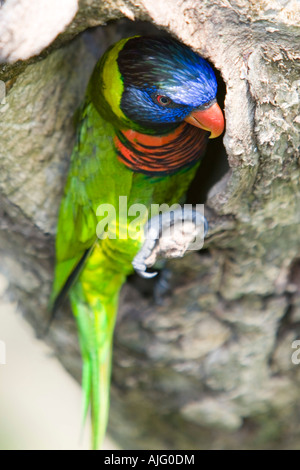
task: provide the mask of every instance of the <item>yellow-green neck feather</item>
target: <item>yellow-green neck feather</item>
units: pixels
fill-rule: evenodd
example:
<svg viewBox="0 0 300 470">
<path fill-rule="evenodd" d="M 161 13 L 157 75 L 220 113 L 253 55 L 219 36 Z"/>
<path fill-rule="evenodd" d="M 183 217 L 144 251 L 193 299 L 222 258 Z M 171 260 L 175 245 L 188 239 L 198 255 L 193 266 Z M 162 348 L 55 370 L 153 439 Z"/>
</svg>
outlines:
<svg viewBox="0 0 300 470">
<path fill-rule="evenodd" d="M 121 40 L 110 48 L 108 50 L 97 64 L 91 78 L 88 89 L 88 94 L 100 115 L 110 122 L 120 127 L 130 128 L 132 124 L 131 120 L 128 119 L 122 111 L 120 105 L 122 96 L 124 89 L 124 85 L 117 61 L 120 50 L 121 51 L 128 40 L 133 39 L 130 37 Z"/>
<path fill-rule="evenodd" d="M 104 97 L 107 102 L 110 106 L 112 111 L 118 118 L 127 120 L 120 107 L 120 103 L 124 87 L 120 72 L 118 67 L 117 60 L 119 53 L 123 48 L 125 44 L 130 38 L 126 38 L 118 42 L 110 51 L 104 64 L 102 73 L 103 85 L 103 91 Z"/>
</svg>

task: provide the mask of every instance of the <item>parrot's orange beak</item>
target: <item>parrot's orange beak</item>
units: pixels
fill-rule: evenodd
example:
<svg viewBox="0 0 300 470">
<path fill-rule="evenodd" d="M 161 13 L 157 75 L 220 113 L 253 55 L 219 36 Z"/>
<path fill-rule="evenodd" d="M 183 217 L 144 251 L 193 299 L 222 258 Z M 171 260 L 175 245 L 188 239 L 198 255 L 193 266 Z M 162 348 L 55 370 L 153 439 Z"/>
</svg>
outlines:
<svg viewBox="0 0 300 470">
<path fill-rule="evenodd" d="M 202 110 L 195 110 L 188 116 L 184 120 L 190 124 L 197 127 L 210 132 L 210 139 L 215 138 L 221 135 L 224 130 L 224 116 L 222 111 L 217 103 L 213 103 L 209 108 Z"/>
</svg>

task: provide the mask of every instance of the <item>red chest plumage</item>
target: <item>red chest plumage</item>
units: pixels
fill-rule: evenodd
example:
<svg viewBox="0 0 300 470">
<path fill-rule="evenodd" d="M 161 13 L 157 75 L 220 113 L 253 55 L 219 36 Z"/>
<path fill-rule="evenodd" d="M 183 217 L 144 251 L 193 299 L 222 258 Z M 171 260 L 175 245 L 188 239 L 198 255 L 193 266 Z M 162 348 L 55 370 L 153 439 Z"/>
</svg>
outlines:
<svg viewBox="0 0 300 470">
<path fill-rule="evenodd" d="M 203 156 L 207 141 L 208 133 L 196 127 L 183 122 L 180 126 L 167 135 L 155 136 L 141 133 L 132 130 L 120 131 L 115 138 L 115 144 L 119 160 L 133 171 L 151 175 L 165 175 L 174 173 L 182 168 L 190 166 L 195 163 Z"/>
</svg>

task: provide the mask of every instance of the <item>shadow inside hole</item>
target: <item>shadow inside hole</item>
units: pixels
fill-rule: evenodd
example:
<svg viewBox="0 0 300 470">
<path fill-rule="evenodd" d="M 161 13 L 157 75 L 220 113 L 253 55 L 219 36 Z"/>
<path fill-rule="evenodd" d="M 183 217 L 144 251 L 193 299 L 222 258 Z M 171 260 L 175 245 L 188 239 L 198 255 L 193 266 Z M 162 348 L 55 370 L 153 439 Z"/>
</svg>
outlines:
<svg viewBox="0 0 300 470">
<path fill-rule="evenodd" d="M 196 175 L 189 189 L 186 202 L 193 204 L 205 203 L 208 193 L 212 186 L 218 182 L 227 172 L 230 168 L 228 162 L 226 151 L 223 142 L 224 133 L 223 135 L 215 139 L 210 139 L 208 143 L 207 149 Z M 226 86 L 221 76 L 220 72 L 213 67 L 213 64 L 211 64 L 216 75 L 218 86 L 217 100 L 222 110 L 224 109 L 224 105 L 226 92 Z"/>
<path fill-rule="evenodd" d="M 95 57 L 97 61 L 106 50 L 109 47 L 121 39 L 137 35 L 146 35 L 169 36 L 166 32 L 157 28 L 157 27 L 149 22 L 143 21 L 132 21 L 128 19 L 122 19 L 120 20 L 112 20 L 105 26 L 99 26 L 86 29 L 82 34 L 85 42 L 89 50 Z"/>
</svg>

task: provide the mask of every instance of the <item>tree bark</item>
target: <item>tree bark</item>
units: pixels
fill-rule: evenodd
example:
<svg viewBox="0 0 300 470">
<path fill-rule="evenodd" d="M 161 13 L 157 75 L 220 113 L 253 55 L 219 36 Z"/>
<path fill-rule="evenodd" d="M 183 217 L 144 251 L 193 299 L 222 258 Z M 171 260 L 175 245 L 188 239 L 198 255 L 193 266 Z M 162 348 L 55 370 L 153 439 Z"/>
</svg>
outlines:
<svg viewBox="0 0 300 470">
<path fill-rule="evenodd" d="M 156 305 L 136 283 L 128 283 L 123 290 L 115 335 L 110 433 L 124 448 L 190 449 L 211 448 L 297 448 L 300 436 L 298 395 L 300 367 L 292 362 L 293 344 L 300 332 L 300 264 L 299 77 L 300 41 L 297 23 L 299 8 L 295 1 L 191 0 L 176 2 L 168 0 L 113 1 L 81 0 L 75 17 L 76 5 L 70 1 L 69 11 L 56 22 L 51 22 L 59 9 L 52 9 L 51 18 L 41 16 L 39 34 L 35 36 L 33 13 L 22 26 L 12 20 L 18 17 L 18 8 L 26 8 L 26 0 L 6 0 L 0 10 L 0 55 L 6 62 L 0 70 L 0 79 L 5 82 L 7 95 L 0 105 L 0 214 L 0 271 L 10 280 L 10 292 L 39 335 L 44 331 L 48 316 L 47 307 L 53 273 L 54 239 L 57 214 L 74 138 L 72 116 L 81 100 L 94 64 L 108 45 L 124 36 L 159 29 L 172 34 L 210 60 L 219 71 L 226 85 L 224 150 L 230 167 L 224 176 L 211 186 L 205 203 L 212 225 L 203 252 L 190 254 L 183 259 L 169 261 L 171 293 L 161 305 Z M 68 371 L 80 380 L 81 364 L 75 326 L 70 311 L 67 307 L 55 321 L 46 339 Z M 126 17 L 136 21 L 122 20 L 104 25 L 109 21 Z M 213 160 L 217 167 L 223 164 L 221 158 Z M 98 28 L 84 32 L 90 25 Z M 197 193 L 194 188 L 193 197 L 197 203 Z"/>
</svg>

